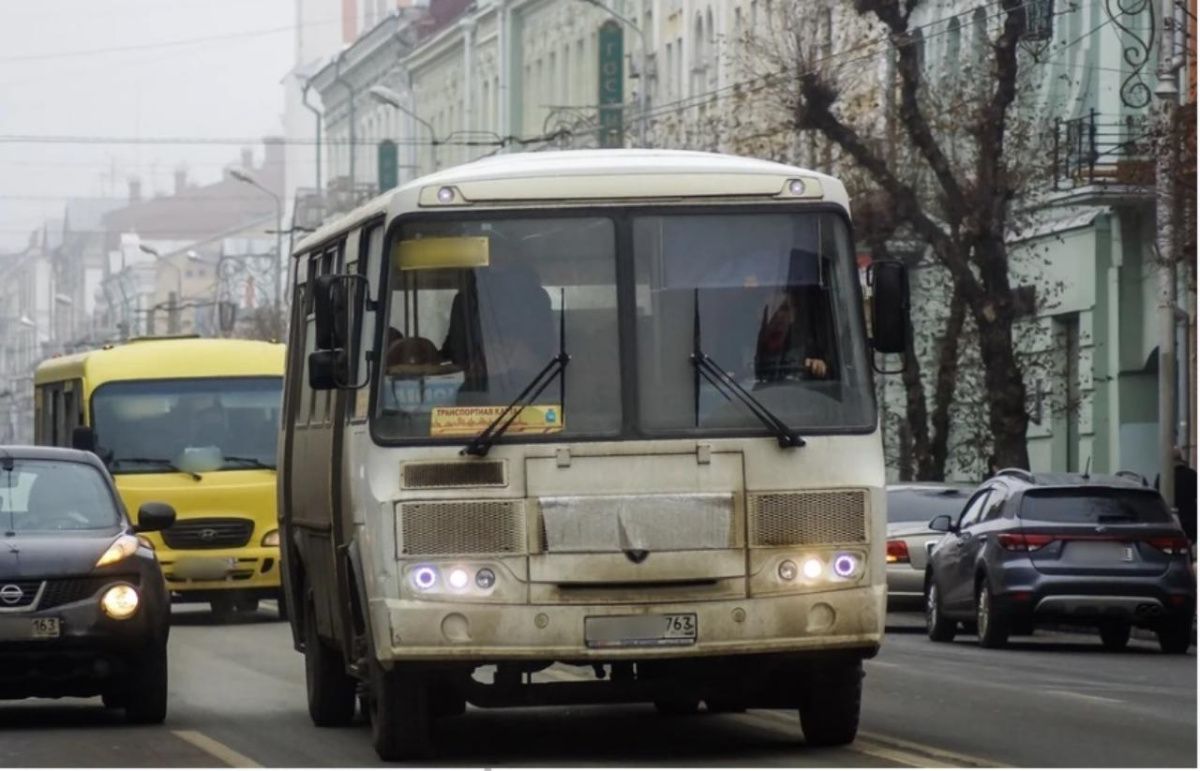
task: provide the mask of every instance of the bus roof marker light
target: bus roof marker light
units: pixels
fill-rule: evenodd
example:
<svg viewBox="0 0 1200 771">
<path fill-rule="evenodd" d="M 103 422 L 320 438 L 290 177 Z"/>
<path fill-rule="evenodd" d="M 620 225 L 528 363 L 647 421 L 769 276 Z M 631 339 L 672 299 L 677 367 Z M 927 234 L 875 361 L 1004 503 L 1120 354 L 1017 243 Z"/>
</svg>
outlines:
<svg viewBox="0 0 1200 771">
<path fill-rule="evenodd" d="M 466 570 L 459 568 L 454 568 L 449 574 L 448 579 L 448 583 L 451 588 L 455 590 L 462 590 L 466 588 L 470 582 L 470 578 Z"/>
<path fill-rule="evenodd" d="M 437 199 L 440 203 L 447 204 L 453 203 L 456 197 L 456 192 L 453 187 L 445 186 L 437 190 Z"/>
<path fill-rule="evenodd" d="M 805 181 L 801 179 L 793 179 L 788 182 L 788 190 L 791 195 L 798 196 L 802 196 L 806 193 L 807 187 Z"/>
<path fill-rule="evenodd" d="M 856 572 L 858 565 L 858 560 L 851 554 L 844 553 L 838 555 L 834 561 L 834 570 L 837 575 L 842 578 L 848 578 Z"/>
<path fill-rule="evenodd" d="M 802 570 L 805 578 L 812 580 L 820 577 L 823 572 L 823 566 L 820 560 L 816 558 L 810 558 L 804 561 Z"/>
<path fill-rule="evenodd" d="M 432 589 L 436 585 L 438 577 L 436 568 L 429 566 L 422 566 L 415 569 L 412 575 L 413 584 L 420 590 L 425 591 Z"/>
</svg>

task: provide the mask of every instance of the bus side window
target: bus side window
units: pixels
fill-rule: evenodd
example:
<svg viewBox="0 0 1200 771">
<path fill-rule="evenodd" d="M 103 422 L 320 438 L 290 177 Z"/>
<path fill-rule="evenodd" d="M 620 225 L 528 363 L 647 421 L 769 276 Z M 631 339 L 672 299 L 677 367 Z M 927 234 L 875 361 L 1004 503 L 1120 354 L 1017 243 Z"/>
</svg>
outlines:
<svg viewBox="0 0 1200 771">
<path fill-rule="evenodd" d="M 383 249 L 383 226 L 379 223 L 366 232 L 364 250 L 367 259 L 359 259 L 359 271 L 365 276 L 368 287 L 367 293 L 370 300 L 374 301 L 378 299 L 379 292 L 378 287 Z M 368 370 L 366 352 L 375 347 L 376 319 L 375 314 L 367 314 L 363 320 L 358 353 L 357 378 L 361 382 Z M 366 419 L 370 389 L 364 388 L 355 392 L 352 397 L 355 401 L 350 413 L 350 419 Z M 376 356 L 376 361 L 386 361 L 386 348 L 388 341 L 386 337 L 382 342 L 384 350 Z M 355 308 L 355 313 L 361 315 L 363 308 Z"/>
</svg>

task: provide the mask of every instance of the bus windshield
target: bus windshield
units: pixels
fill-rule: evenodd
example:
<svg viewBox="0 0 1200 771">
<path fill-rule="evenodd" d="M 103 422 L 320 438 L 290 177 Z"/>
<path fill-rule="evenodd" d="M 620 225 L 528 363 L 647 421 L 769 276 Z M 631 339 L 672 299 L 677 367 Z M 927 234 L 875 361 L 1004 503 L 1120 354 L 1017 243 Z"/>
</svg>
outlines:
<svg viewBox="0 0 1200 771">
<path fill-rule="evenodd" d="M 376 435 L 385 440 L 470 439 L 488 426 L 563 351 L 570 360 L 507 428 L 506 441 L 527 441 L 535 436 L 615 436 L 632 421 L 622 411 L 622 370 L 637 369 L 637 432 L 652 435 L 761 435 L 766 429 L 744 399 L 734 398 L 729 387 L 703 378 L 691 362 L 697 349 L 791 430 L 872 430 L 874 407 L 848 231 L 843 218 L 827 213 L 710 213 L 632 217 L 633 304 L 618 310 L 617 221 L 608 217 L 511 218 L 407 223 L 390 257 L 390 288 L 375 416 Z M 620 313 L 626 313 L 637 342 L 622 358 Z"/>
<path fill-rule="evenodd" d="M 178 470 L 195 473 L 223 470 L 274 468 L 282 384 L 281 377 L 247 377 L 112 382 L 99 387 L 92 397 L 92 413 L 98 453 L 115 473 L 151 473 Z"/>
</svg>

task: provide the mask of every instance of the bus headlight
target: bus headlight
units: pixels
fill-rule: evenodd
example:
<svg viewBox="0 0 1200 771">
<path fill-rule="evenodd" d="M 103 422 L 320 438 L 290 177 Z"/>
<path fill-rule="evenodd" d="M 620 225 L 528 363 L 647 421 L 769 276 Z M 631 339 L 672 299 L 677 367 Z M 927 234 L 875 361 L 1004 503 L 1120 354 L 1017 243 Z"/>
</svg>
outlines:
<svg viewBox="0 0 1200 771">
<path fill-rule="evenodd" d="M 833 564 L 835 573 L 842 578 L 847 578 L 855 574 L 858 568 L 858 560 L 853 554 L 845 553 L 841 553 L 836 556 Z"/>
<path fill-rule="evenodd" d="M 803 574 L 806 579 L 814 580 L 820 577 L 824 570 L 822 562 L 816 558 L 807 558 L 803 564 Z"/>
<path fill-rule="evenodd" d="M 799 573 L 796 563 L 791 560 L 783 560 L 778 567 L 778 574 L 781 580 L 788 582 L 795 580 Z"/>
<path fill-rule="evenodd" d="M 426 565 L 417 567 L 411 574 L 411 579 L 414 586 L 421 591 L 428 591 L 434 588 L 438 582 L 438 572 L 436 568 L 432 566 Z"/>
<path fill-rule="evenodd" d="M 124 620 L 130 618 L 136 612 L 140 602 L 137 590 L 129 584 L 118 584 L 105 591 L 101 600 L 101 607 L 110 618 L 117 620 Z"/>
<path fill-rule="evenodd" d="M 467 571 L 461 568 L 453 568 L 449 574 L 448 579 L 448 584 L 452 589 L 460 591 L 466 588 L 470 582 L 470 577 Z"/>
<path fill-rule="evenodd" d="M 280 543 L 279 532 L 277 528 L 266 533 L 261 542 L 261 546 L 266 547 L 279 547 Z"/>
<path fill-rule="evenodd" d="M 491 589 L 496 584 L 496 574 L 491 568 L 482 568 L 476 573 L 475 582 L 480 589 L 487 590 Z"/>
</svg>

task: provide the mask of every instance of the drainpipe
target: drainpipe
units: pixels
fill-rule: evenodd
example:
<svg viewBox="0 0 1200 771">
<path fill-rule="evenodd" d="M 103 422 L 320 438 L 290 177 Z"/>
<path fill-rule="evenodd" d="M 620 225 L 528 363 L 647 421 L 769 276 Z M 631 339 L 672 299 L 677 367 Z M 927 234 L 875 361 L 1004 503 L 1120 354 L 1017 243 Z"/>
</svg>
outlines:
<svg viewBox="0 0 1200 771">
<path fill-rule="evenodd" d="M 498 107 L 499 124 L 501 137 L 506 140 L 513 134 L 511 124 L 511 109 L 512 89 L 511 78 L 512 64 L 511 47 L 512 29 L 511 31 L 512 17 L 507 0 L 498 0 L 497 7 L 499 36 L 498 40 L 499 56 Z M 507 141 L 501 148 L 501 153 L 507 150 Z"/>
<path fill-rule="evenodd" d="M 318 195 L 323 195 L 321 175 L 322 171 L 321 161 L 322 149 L 322 113 L 315 107 L 308 103 L 307 97 L 311 84 L 311 78 L 305 80 L 302 89 L 302 104 L 314 115 L 315 127 L 315 155 L 316 169 L 315 174 L 316 188 Z"/>
<path fill-rule="evenodd" d="M 474 81 L 475 39 L 476 22 L 474 18 L 467 18 L 462 23 L 464 56 L 463 61 L 464 71 L 462 103 L 462 123 L 461 128 L 467 136 L 474 128 L 474 102 L 473 85 Z M 470 150 L 468 148 L 467 153 L 469 157 Z"/>
<path fill-rule="evenodd" d="M 344 50 L 338 56 L 335 62 L 335 73 L 334 80 L 345 88 L 348 94 L 349 126 L 349 161 L 348 174 L 351 199 L 353 200 L 355 181 L 355 167 L 357 150 L 356 141 L 355 102 L 356 92 L 350 84 L 343 77 L 341 71 L 342 62 L 345 55 Z"/>
</svg>

